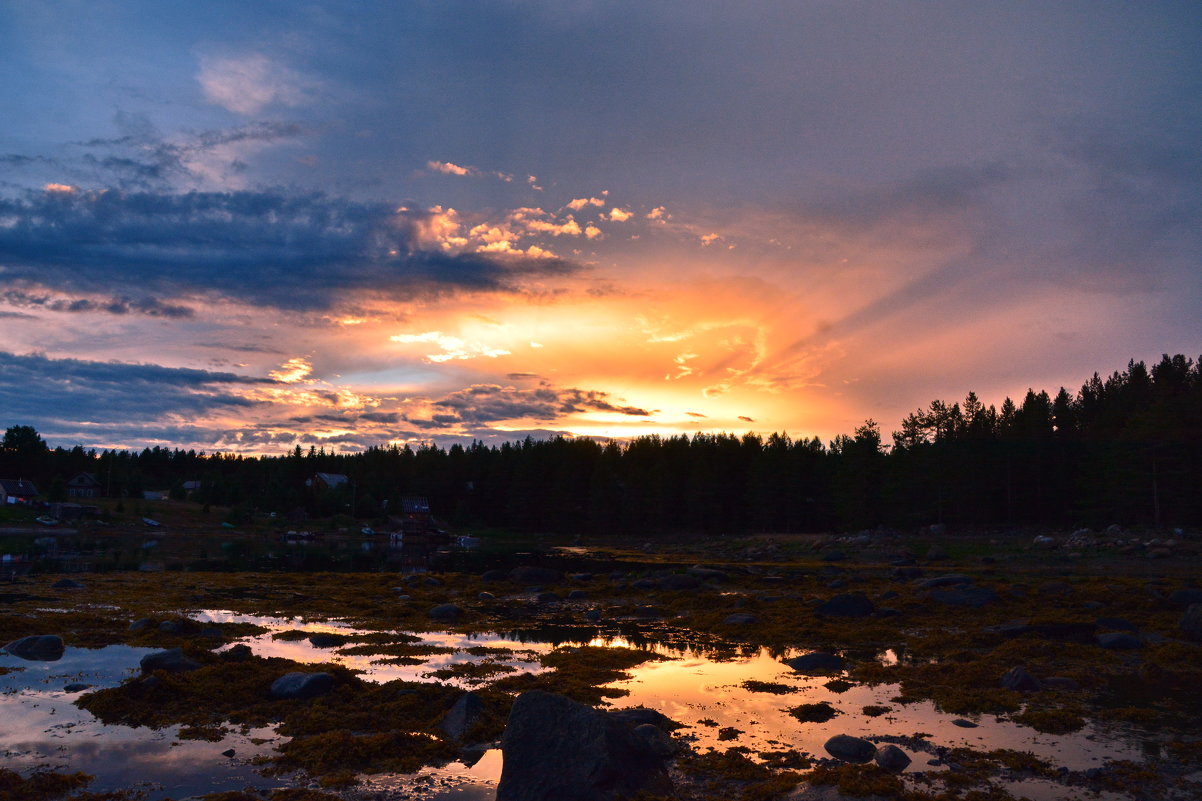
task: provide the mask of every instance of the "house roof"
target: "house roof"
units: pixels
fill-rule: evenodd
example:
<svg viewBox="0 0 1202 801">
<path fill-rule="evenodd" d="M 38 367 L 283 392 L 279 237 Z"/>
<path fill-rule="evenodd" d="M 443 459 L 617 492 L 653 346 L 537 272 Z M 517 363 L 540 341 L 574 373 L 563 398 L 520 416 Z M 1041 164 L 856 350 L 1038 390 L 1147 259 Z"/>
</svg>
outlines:
<svg viewBox="0 0 1202 801">
<path fill-rule="evenodd" d="M 343 474 L 319 473 L 315 477 L 330 487 L 335 487 L 348 482 L 349 480 L 347 476 Z"/>
<path fill-rule="evenodd" d="M 22 479 L 0 479 L 0 487 L 5 495 L 17 497 L 31 497 L 38 494 L 36 486 L 30 481 Z"/>
<path fill-rule="evenodd" d="M 69 485 L 78 486 L 101 486 L 95 474 L 88 472 L 81 472 L 72 477 L 68 482 Z"/>
</svg>

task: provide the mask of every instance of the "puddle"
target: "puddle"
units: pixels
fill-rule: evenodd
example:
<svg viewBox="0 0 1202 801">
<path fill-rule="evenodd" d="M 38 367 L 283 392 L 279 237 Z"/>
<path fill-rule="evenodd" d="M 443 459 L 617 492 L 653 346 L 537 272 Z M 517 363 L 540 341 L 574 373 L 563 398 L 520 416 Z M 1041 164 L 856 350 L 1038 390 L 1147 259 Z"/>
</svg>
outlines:
<svg viewBox="0 0 1202 801">
<path fill-rule="evenodd" d="M 64 688 L 72 684 L 89 684 L 95 689 L 115 686 L 137 671 L 140 658 L 154 649 L 114 645 L 98 649 L 67 648 L 62 659 L 52 662 L 27 661 L 0 653 L 0 667 L 20 669 L 0 676 L 0 753 L 6 767 L 24 772 L 39 769 L 67 772 L 81 771 L 96 777 L 90 789 L 100 791 L 133 787 L 147 791 L 149 799 L 187 796 L 246 787 L 267 788 L 283 786 L 279 780 L 270 780 L 258 774 L 247 760 L 267 752 L 278 739 L 270 729 L 252 729 L 232 734 L 218 743 L 177 739 L 178 726 L 159 730 L 105 725 L 72 704 L 84 691 L 67 692 Z M 232 747 L 236 753 L 232 759 L 221 754 Z M 259 745 L 252 743 L 251 738 L 272 740 Z M 132 786 L 130 776 L 144 777 Z"/>
<path fill-rule="evenodd" d="M 616 707 L 645 706 L 658 710 L 687 727 L 677 732 L 700 750 L 745 746 L 754 753 L 792 749 L 823 757 L 823 742 L 838 732 L 863 737 L 907 737 L 922 733 L 931 745 L 1025 751 L 1070 770 L 1085 770 L 1111 760 L 1144 761 L 1144 740 L 1128 729 L 1090 727 L 1069 736 L 1045 735 L 989 714 L 970 718 L 977 728 L 962 728 L 928 702 L 900 705 L 889 700 L 899 693 L 896 685 L 853 686 L 840 693 L 825 687 L 830 678 L 798 675 L 782 662 L 805 651 L 772 654 L 766 649 L 709 649 L 691 644 L 609 633 L 578 639 L 581 630 L 519 631 L 477 635 L 436 632 L 415 634 L 417 645 L 440 649 L 416 665 L 380 664 L 381 656 L 345 655 L 336 648 L 317 648 L 307 640 L 274 639 L 271 634 L 293 630 L 358 635 L 369 633 L 336 622 L 239 614 L 222 609 L 191 612 L 193 620 L 216 623 L 251 623 L 268 628 L 268 633 L 240 639 L 258 655 L 283 657 L 305 663 L 336 662 L 359 672 L 369 681 L 432 681 L 431 671 L 466 662 L 486 661 L 533 673 L 543 669 L 537 658 L 562 644 L 648 649 L 666 658 L 630 668 L 631 678 L 609 685 L 629 692 L 611 703 Z M 103 725 L 71 703 L 80 694 L 63 689 L 74 682 L 109 688 L 136 672 L 139 658 L 153 650 L 116 645 L 94 650 L 70 648 L 58 662 L 28 662 L 0 653 L 0 667 L 22 668 L 0 677 L 0 752 L 8 765 L 18 769 L 80 770 L 97 776 L 90 790 L 103 791 L 130 787 L 129 776 L 143 777 L 150 800 L 226 790 L 286 786 L 287 781 L 260 776 L 248 761 L 280 744 L 271 729 L 238 730 L 217 743 L 177 740 L 178 727 L 157 730 Z M 500 752 L 492 748 L 471 765 L 457 763 L 411 775 L 364 776 L 364 787 L 416 799 L 492 800 L 501 767 Z M 1052 782 L 1031 780 L 1010 784 L 1012 791 L 1039 801 L 1073 797 L 1073 790 Z M 788 713 L 791 706 L 827 702 L 838 714 L 826 723 L 803 723 Z M 909 772 L 945 769 L 927 764 L 933 756 L 903 745 L 912 762 Z M 743 685 L 748 680 L 785 686 L 791 693 L 754 692 Z M 870 705 L 888 709 L 872 718 L 862 711 Z M 886 663 L 899 659 L 895 652 L 873 655 Z M 237 752 L 232 759 L 220 754 L 231 747 Z M 469 689 L 462 679 L 448 682 Z"/>
</svg>

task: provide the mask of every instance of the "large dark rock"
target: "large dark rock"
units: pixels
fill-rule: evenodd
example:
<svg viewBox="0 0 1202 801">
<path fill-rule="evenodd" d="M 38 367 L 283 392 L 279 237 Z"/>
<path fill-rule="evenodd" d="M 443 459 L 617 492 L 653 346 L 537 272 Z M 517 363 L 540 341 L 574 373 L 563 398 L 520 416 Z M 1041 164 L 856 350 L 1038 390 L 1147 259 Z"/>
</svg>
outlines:
<svg viewBox="0 0 1202 801">
<path fill-rule="evenodd" d="M 813 652 L 784 661 L 791 668 L 796 672 L 808 675 L 843 671 L 845 664 L 844 659 L 832 653 L 822 652 Z"/>
<path fill-rule="evenodd" d="M 309 636 L 308 640 L 313 647 L 318 648 L 330 648 L 343 646 L 349 641 L 349 637 L 346 635 L 328 632 L 320 632 Z"/>
<path fill-rule="evenodd" d="M 855 618 L 869 616 L 874 610 L 874 603 L 861 593 L 839 594 L 814 609 L 815 613 L 820 615 Z"/>
<path fill-rule="evenodd" d="M 979 608 L 997 600 L 997 593 L 992 589 L 985 587 L 965 586 L 959 588 L 935 590 L 930 592 L 929 597 L 938 603 L 951 606 Z"/>
<path fill-rule="evenodd" d="M 514 703 L 502 739 L 503 767 L 496 795 L 497 801 L 619 801 L 641 793 L 666 794 L 671 792 L 671 784 L 662 760 L 647 740 L 613 717 L 560 695 L 539 691 L 530 691 L 519 696 Z"/>
<path fill-rule="evenodd" d="M 63 639 L 56 635 L 32 635 L 10 642 L 4 646 L 4 650 L 16 657 L 30 661 L 57 661 L 62 658 L 65 649 Z"/>
<path fill-rule="evenodd" d="M 473 727 L 479 722 L 486 712 L 486 705 L 479 697 L 470 692 L 464 692 L 439 723 L 440 730 L 454 741 L 463 742 Z"/>
<path fill-rule="evenodd" d="M 426 614 L 430 619 L 443 622 L 455 622 L 464 618 L 466 613 L 464 609 L 454 604 L 442 604 L 431 608 Z"/>
<path fill-rule="evenodd" d="M 192 671 L 200 668 L 201 664 L 183 654 L 181 648 L 174 648 L 148 654 L 140 660 L 140 669 L 143 674 L 149 674 L 159 670 L 171 673 L 178 673 Z"/>
<path fill-rule="evenodd" d="M 563 573 L 557 570 L 533 566 L 519 566 L 511 570 L 508 575 L 509 580 L 515 583 L 527 585 L 537 585 L 557 583 L 563 580 Z"/>
<path fill-rule="evenodd" d="M 1001 677 L 1001 685 L 1007 689 L 1023 692 L 1034 692 L 1042 689 L 1042 684 L 1039 679 L 1022 667 L 1016 666 Z"/>
<path fill-rule="evenodd" d="M 335 687 L 336 679 L 332 674 L 321 672 L 314 673 L 290 672 L 277 679 L 271 686 L 270 693 L 273 698 L 282 700 L 291 699 L 307 699 L 321 696 L 329 693 Z"/>
<path fill-rule="evenodd" d="M 52 584 L 52 588 L 61 589 L 84 589 L 84 584 L 68 578 L 64 578 Z"/>
<path fill-rule="evenodd" d="M 829 739 L 824 745 L 825 750 L 835 758 L 852 763 L 866 763 L 873 760 L 878 748 L 870 741 L 848 735 L 840 734 Z"/>
</svg>

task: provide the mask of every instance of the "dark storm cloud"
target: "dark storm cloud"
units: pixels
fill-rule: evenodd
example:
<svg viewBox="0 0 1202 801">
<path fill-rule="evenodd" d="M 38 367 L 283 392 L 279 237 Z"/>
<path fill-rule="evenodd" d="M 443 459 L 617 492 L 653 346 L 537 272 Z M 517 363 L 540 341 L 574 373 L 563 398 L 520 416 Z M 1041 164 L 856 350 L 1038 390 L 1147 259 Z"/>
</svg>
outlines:
<svg viewBox="0 0 1202 801">
<path fill-rule="evenodd" d="M 0 351 L 0 407 L 8 420 L 41 428 L 47 422 L 58 424 L 67 420 L 91 424 L 146 423 L 171 414 L 194 416 L 220 409 L 247 408 L 256 404 L 237 393 L 237 388 L 275 384 L 270 380 L 197 369 L 164 367 L 156 365 L 51 358 L 38 354 L 19 355 Z"/>
<path fill-rule="evenodd" d="M 630 416 L 649 417 L 653 412 L 635 407 L 611 403 L 609 393 L 593 390 L 557 389 L 544 385 L 535 389 L 519 389 L 490 384 L 480 384 L 456 391 L 432 404 L 439 410 L 427 420 L 408 418 L 408 422 L 417 426 L 433 428 L 462 424 L 479 425 L 505 420 L 524 419 L 554 420 L 564 415 L 592 411 L 613 412 Z"/>
<path fill-rule="evenodd" d="M 204 294 L 293 310 L 327 309 L 345 293 L 360 291 L 395 297 L 463 290 L 496 291 L 511 289 L 522 275 L 563 273 L 573 268 L 561 260 L 446 253 L 420 247 L 418 233 L 427 215 L 417 211 L 399 212 L 383 204 L 357 203 L 316 194 L 297 196 L 268 192 L 161 194 L 99 191 L 29 193 L 20 198 L 0 199 L 0 259 L 9 280 L 34 282 L 66 291 L 112 291 L 115 284 L 161 295 Z"/>
<path fill-rule="evenodd" d="M 194 316 L 194 310 L 190 307 L 164 302 L 152 297 L 132 298 L 124 297 L 88 298 L 54 295 L 32 291 L 15 289 L 0 292 L 0 302 L 14 306 L 45 309 L 49 311 L 73 313 L 88 312 L 98 312 L 117 315 L 138 314 L 154 317 L 181 318 Z"/>
</svg>

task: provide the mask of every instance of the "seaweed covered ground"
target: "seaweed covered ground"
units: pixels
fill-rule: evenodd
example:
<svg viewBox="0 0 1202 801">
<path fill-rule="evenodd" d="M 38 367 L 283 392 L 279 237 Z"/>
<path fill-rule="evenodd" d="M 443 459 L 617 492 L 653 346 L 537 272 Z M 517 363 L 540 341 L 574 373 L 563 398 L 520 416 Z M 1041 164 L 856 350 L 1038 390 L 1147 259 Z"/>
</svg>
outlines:
<svg viewBox="0 0 1202 801">
<path fill-rule="evenodd" d="M 77 690 L 72 703 L 100 725 L 162 731 L 174 742 L 222 743 L 235 734 L 261 746 L 252 767 L 271 781 L 254 788 L 192 795 L 213 801 L 391 798 L 374 778 L 475 761 L 497 745 L 514 699 L 525 690 L 546 690 L 592 706 L 657 705 L 656 676 L 671 693 L 672 667 L 690 659 L 737 666 L 756 655 L 771 668 L 729 685 L 756 713 L 738 721 L 694 716 L 672 732 L 674 799 L 842 798 L 972 799 L 1045 798 L 1184 799 L 1202 796 L 1202 660 L 1198 541 L 1186 534 L 1160 539 L 1113 531 L 1106 535 L 985 534 L 970 536 L 755 537 L 553 549 L 544 542 L 473 558 L 443 560 L 441 568 L 421 571 L 263 572 L 122 571 L 20 576 L 0 594 L 0 644 L 38 635 L 58 635 L 69 650 L 126 646 L 143 654 L 178 648 L 187 669 L 136 669 L 109 683 Z M 98 786 L 74 772 L 31 767 L 0 773 L 0 798 L 164 798 L 163 793 L 131 776 L 128 787 Z M 892 769 L 831 758 L 820 743 L 845 731 L 904 750 L 912 764 Z M 327 673 L 329 684 L 310 697 L 277 697 L 272 687 L 286 673 Z M 908 725 L 920 709 L 975 735 L 971 745 Z M 1121 758 L 1073 758 L 1108 737 L 1140 744 Z M 437 788 L 407 786 L 394 797 L 437 797 Z M 6 681 L 30 668 L 7 657 Z M 458 712 L 468 691 L 475 698 L 467 717 Z M 770 712 L 790 721 L 787 726 L 765 723 Z M 492 641 L 502 632 L 512 648 Z"/>
</svg>

